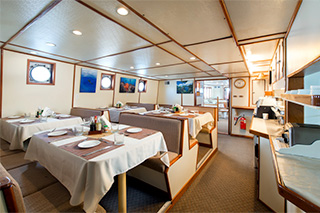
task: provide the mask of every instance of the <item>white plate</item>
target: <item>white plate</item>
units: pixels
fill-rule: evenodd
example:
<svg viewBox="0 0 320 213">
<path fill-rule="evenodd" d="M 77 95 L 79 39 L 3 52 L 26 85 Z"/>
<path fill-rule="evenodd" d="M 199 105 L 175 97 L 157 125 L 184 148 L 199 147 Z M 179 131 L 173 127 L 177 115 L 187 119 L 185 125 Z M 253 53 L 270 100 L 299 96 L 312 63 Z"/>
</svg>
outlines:
<svg viewBox="0 0 320 213">
<path fill-rule="evenodd" d="M 126 132 L 133 133 L 137 133 L 142 131 L 142 129 L 140 128 L 131 128 L 125 131 L 128 131 Z"/>
<path fill-rule="evenodd" d="M 72 115 L 60 114 L 57 116 L 64 118 L 70 117 Z"/>
<path fill-rule="evenodd" d="M 16 118 L 20 118 L 22 116 L 16 115 L 12 115 L 14 116 L 8 116 L 8 118 L 12 119 Z"/>
<path fill-rule="evenodd" d="M 68 131 L 53 131 L 55 132 L 51 132 L 46 135 L 50 136 L 60 136 L 68 133 L 66 132 Z"/>
<path fill-rule="evenodd" d="M 78 144 L 78 147 L 83 148 L 89 148 L 94 147 L 100 144 L 101 142 L 98 140 L 89 140 L 82 142 Z"/>
<path fill-rule="evenodd" d="M 34 122 L 34 120 L 24 119 L 26 120 L 21 120 L 20 123 L 29 123 Z"/>
</svg>

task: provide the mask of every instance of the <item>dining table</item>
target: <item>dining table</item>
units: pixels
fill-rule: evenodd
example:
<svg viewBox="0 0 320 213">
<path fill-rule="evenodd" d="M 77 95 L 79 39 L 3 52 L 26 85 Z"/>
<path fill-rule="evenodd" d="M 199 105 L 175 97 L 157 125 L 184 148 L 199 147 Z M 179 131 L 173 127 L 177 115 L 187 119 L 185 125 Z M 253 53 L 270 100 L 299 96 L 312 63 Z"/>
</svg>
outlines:
<svg viewBox="0 0 320 213">
<path fill-rule="evenodd" d="M 68 115 L 64 114 L 58 114 L 54 117 L 39 118 L 31 117 L 27 118 L 23 116 L 11 116 L 5 117 L 0 119 L 0 137 L 10 143 L 9 149 L 12 150 L 19 149 L 23 150 L 25 149 L 24 145 L 24 141 L 30 138 L 33 134 L 41 131 L 46 130 L 67 126 L 80 124 L 83 122 L 81 118 L 77 116 Z"/>
<path fill-rule="evenodd" d="M 122 144 L 115 144 L 114 135 L 115 133 L 109 132 L 97 134 L 76 136 L 68 129 L 61 129 L 55 130 L 65 133 L 60 135 L 51 136 L 49 131 L 34 134 L 30 141 L 28 148 L 25 155 L 25 159 L 33 161 L 37 161 L 43 166 L 67 188 L 71 195 L 70 204 L 74 206 L 82 204 L 85 212 L 94 212 L 100 200 L 108 191 L 114 182 L 114 178 L 118 175 L 118 188 L 119 212 L 126 212 L 127 207 L 126 200 L 126 172 L 140 164 L 160 151 L 167 152 L 167 147 L 162 133 L 158 131 L 144 128 L 138 128 L 126 125 L 120 125 L 117 134 L 124 134 L 124 139 Z M 161 159 L 165 165 L 169 165 L 169 160 L 168 155 L 164 155 Z"/>
<path fill-rule="evenodd" d="M 110 121 L 113 122 L 119 122 L 119 119 L 120 113 L 124 112 L 141 113 L 145 112 L 147 111 L 145 107 L 123 107 L 119 108 L 108 108 L 109 113 L 110 117 Z"/>
<path fill-rule="evenodd" d="M 214 119 L 211 113 L 207 112 L 193 112 L 185 111 L 173 113 L 173 112 L 165 110 L 155 110 L 151 111 L 139 113 L 141 115 L 152 115 L 156 116 L 173 117 L 188 118 L 189 128 L 189 133 L 194 139 L 205 125 L 209 130 L 214 124 Z"/>
</svg>

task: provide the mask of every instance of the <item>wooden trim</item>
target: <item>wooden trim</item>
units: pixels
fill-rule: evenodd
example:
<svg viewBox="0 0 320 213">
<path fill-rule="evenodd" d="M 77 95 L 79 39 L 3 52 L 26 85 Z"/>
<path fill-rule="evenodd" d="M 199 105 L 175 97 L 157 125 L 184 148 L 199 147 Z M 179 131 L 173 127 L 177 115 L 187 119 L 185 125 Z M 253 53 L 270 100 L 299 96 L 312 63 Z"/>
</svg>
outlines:
<svg viewBox="0 0 320 213">
<path fill-rule="evenodd" d="M 290 32 L 295 19 L 302 3 L 302 0 L 299 0 L 297 3 L 297 4 L 292 17 L 287 28 L 285 37 L 284 37 L 286 40 Z"/>
<path fill-rule="evenodd" d="M 320 61 L 320 55 L 308 63 L 297 70 L 287 75 L 289 76 L 287 76 L 288 78 L 295 77 L 299 77 L 304 76 L 304 72 L 303 75 L 299 75 L 302 71 L 306 69 L 312 65 Z"/>
<path fill-rule="evenodd" d="M 112 90 L 114 89 L 115 75 L 113 74 L 101 73 L 100 86 L 100 90 Z M 104 76 L 111 76 L 111 87 L 109 88 L 103 88 L 101 83 L 102 79 Z"/>
<path fill-rule="evenodd" d="M 2 48 L 1 49 L 1 60 L 0 64 L 1 62 L 0 73 L 0 119 L 2 116 L 2 108 L 3 92 L 3 62 L 4 64 L 3 56 L 4 52 Z"/>
<path fill-rule="evenodd" d="M 232 108 L 237 109 L 251 110 L 254 110 L 255 108 L 256 107 L 246 106 L 248 107 L 244 106 L 232 106 Z"/>
<path fill-rule="evenodd" d="M 17 206 L 17 201 L 16 201 L 13 189 L 13 184 L 9 177 L 5 176 L 0 178 L 0 190 L 3 192 L 6 205 L 8 212 L 18 212 L 19 210 Z"/>
<path fill-rule="evenodd" d="M 241 44 L 239 44 L 239 46 L 243 46 L 248 45 L 260 43 L 267 42 L 275 40 L 278 40 L 284 38 L 282 37 L 278 38 L 275 38 L 263 40 L 254 42 L 250 42 Z"/>
<path fill-rule="evenodd" d="M 204 41 L 193 43 L 182 45 L 185 47 L 197 45 L 204 44 L 217 41 L 228 39 L 233 37 L 231 36 L 225 36 L 227 37 L 216 38 L 218 39 L 213 39 L 205 41 Z"/>
<path fill-rule="evenodd" d="M 113 89 L 113 93 L 112 102 L 112 106 L 115 106 L 115 102 L 114 104 L 115 100 L 115 90 L 116 84 L 115 87 Z M 117 73 L 115 73 L 114 77 L 116 80 L 117 74 Z M 109 118 L 110 120 L 110 117 Z"/>
<path fill-rule="evenodd" d="M 273 60 L 276 60 L 275 62 L 277 63 L 277 61 L 275 58 L 276 54 L 277 53 L 280 41 L 280 39 L 279 39 L 276 45 L 275 51 L 274 52 L 272 56 L 272 58 L 270 62 L 269 67 L 271 66 Z"/>
<path fill-rule="evenodd" d="M 76 65 L 74 65 L 73 77 L 73 81 L 72 94 L 72 99 L 71 108 L 75 107 L 74 106 L 74 98 L 75 88 L 75 84 L 76 70 Z"/>
<path fill-rule="evenodd" d="M 248 38 L 244 39 L 238 40 L 238 42 L 249 41 L 249 40 L 253 40 L 261 38 L 269 37 L 277 35 L 286 34 L 286 32 L 278 32 L 280 33 L 276 33 L 264 35 L 255 37 Z"/>
<path fill-rule="evenodd" d="M 159 95 L 160 85 L 160 81 L 156 81 L 158 82 L 157 90 L 156 103 L 157 104 L 159 104 Z"/>
<path fill-rule="evenodd" d="M 234 40 L 241 54 L 243 60 L 248 71 L 250 77 L 250 74 L 248 66 L 243 52 L 240 46 L 239 45 L 238 40 L 235 33 L 231 20 L 231 18 L 230 17 L 226 6 L 224 0 L 219 0 L 219 2 L 221 6 L 226 19 L 230 30 L 232 34 Z"/>
<path fill-rule="evenodd" d="M 63 0 L 55 0 L 52 2 L 46 7 L 37 15 L 31 20 L 26 24 L 23 27 L 1 46 L 1 50 L 3 48 L 10 42 L 23 33 L 37 21 L 42 17 L 45 15 L 57 5 Z"/>
<path fill-rule="evenodd" d="M 183 105 L 183 93 L 181 93 L 181 105 Z M 182 82 L 182 79 L 181 80 Z"/>
<path fill-rule="evenodd" d="M 56 71 L 56 63 L 44 61 L 34 60 L 28 59 L 27 62 L 27 73 L 26 77 L 27 76 L 26 82 L 27 86 L 28 84 L 35 85 L 55 85 Z M 45 83 L 31 82 L 30 79 L 30 63 L 32 62 L 40 63 L 47 64 L 48 64 L 52 66 L 51 73 L 51 82 L 49 83 Z"/>
<path fill-rule="evenodd" d="M 288 200 L 301 209 L 306 212 L 320 212 L 320 207 L 307 199 L 303 197 L 299 194 L 286 187 L 284 183 L 281 178 L 277 160 L 274 147 L 273 142 L 271 137 L 269 137 L 269 141 L 270 143 L 273 161 L 274 170 L 277 182 L 278 190 L 279 194 L 285 198 L 287 200 Z"/>
</svg>

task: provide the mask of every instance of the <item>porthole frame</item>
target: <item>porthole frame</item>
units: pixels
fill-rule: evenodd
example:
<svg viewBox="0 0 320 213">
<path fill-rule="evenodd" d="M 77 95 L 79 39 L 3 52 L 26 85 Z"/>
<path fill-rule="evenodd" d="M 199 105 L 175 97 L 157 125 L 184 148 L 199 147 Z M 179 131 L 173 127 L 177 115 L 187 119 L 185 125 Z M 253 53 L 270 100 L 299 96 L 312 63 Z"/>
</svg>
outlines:
<svg viewBox="0 0 320 213">
<path fill-rule="evenodd" d="M 55 79 L 56 63 L 54 63 L 43 61 L 34 60 L 28 59 L 27 66 L 27 84 L 38 85 L 55 85 Z M 36 67 L 38 67 L 39 66 L 43 66 L 47 68 L 51 74 L 50 80 L 47 82 L 38 81 L 34 79 L 31 75 L 32 70 Z"/>
<path fill-rule="evenodd" d="M 100 90 L 113 90 L 114 88 L 114 75 L 112 74 L 105 73 L 101 73 L 100 86 Z M 108 88 L 104 88 L 102 85 L 102 80 L 105 76 L 110 78 L 111 82 L 111 86 Z"/>
<path fill-rule="evenodd" d="M 140 79 L 138 83 L 138 92 L 141 93 L 146 93 L 147 87 L 147 80 L 144 80 Z M 144 84 L 144 88 L 141 92 L 139 89 L 139 85 L 142 81 Z"/>
</svg>

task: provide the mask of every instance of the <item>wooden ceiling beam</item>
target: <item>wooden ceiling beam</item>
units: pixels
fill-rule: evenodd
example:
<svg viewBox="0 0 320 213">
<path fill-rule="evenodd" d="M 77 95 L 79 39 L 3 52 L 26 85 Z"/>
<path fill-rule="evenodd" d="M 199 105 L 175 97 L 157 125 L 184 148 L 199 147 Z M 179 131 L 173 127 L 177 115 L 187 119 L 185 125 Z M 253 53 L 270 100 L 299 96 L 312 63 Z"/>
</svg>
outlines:
<svg viewBox="0 0 320 213">
<path fill-rule="evenodd" d="M 225 4 L 224 0 L 219 0 L 219 2 L 221 6 L 223 12 L 227 21 L 228 25 L 234 40 L 239 50 L 246 67 L 248 71 L 249 77 L 250 75 L 250 74 L 248 66 L 243 52 L 240 46 L 239 45 L 238 40 L 235 33 L 231 20 L 231 19 L 227 10 L 226 4 Z"/>
<path fill-rule="evenodd" d="M 270 37 L 278 35 L 286 34 L 286 32 L 278 32 L 280 33 L 276 33 L 264 35 L 255 37 L 249 38 L 238 40 L 238 42 L 242 42 L 246 41 L 255 40 L 257 39 Z M 283 35 L 282 39 L 284 37 Z"/>
<path fill-rule="evenodd" d="M 3 48 L 14 39 L 23 33 L 30 27 L 38 20 L 45 15 L 57 5 L 63 0 L 55 0 L 52 2 L 46 7 L 37 15 L 31 20 L 26 24 L 23 27 L 1 46 L 1 50 Z"/>
<path fill-rule="evenodd" d="M 124 5 L 124 6 L 135 14 L 143 20 L 153 27 L 161 33 L 171 40 L 186 51 L 192 55 L 197 58 L 202 62 L 209 66 L 209 64 L 192 52 L 186 48 L 172 37 L 167 33 L 165 32 L 160 28 L 148 19 L 133 8 L 128 4 L 122 0 L 116 0 L 120 3 Z M 202 71 L 202 70 L 197 67 L 193 65 L 189 62 L 186 61 L 186 63 L 193 67 Z M 158 47 L 160 48 L 159 45 Z M 219 72 L 218 69 L 217 71 Z"/>
</svg>

